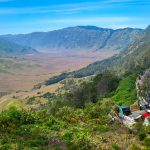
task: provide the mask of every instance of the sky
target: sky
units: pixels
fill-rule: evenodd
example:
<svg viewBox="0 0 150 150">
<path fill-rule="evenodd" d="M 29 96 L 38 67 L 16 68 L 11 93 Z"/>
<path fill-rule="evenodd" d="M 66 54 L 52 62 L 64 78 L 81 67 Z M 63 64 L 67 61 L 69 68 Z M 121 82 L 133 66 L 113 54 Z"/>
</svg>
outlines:
<svg viewBox="0 0 150 150">
<path fill-rule="evenodd" d="M 91 25 L 106 28 L 112 28 L 114 29 L 130 27 L 137 28 L 146 28 L 150 23 L 150 0 L 0 0 L 0 34 L 14 34 L 35 32 L 44 31 L 50 31 L 72 26 L 85 25 Z"/>
</svg>

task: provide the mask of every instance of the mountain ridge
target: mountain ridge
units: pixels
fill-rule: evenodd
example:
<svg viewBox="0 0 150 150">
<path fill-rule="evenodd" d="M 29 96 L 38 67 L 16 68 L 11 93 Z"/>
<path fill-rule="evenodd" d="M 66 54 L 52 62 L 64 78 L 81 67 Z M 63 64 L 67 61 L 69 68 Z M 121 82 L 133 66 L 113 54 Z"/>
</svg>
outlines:
<svg viewBox="0 0 150 150">
<path fill-rule="evenodd" d="M 13 55 L 28 54 L 36 53 L 38 52 L 34 49 L 30 47 L 24 46 L 14 43 L 2 38 L 0 38 L 0 55 L 3 56 L 9 56 Z"/>
<path fill-rule="evenodd" d="M 79 50 L 77 51 L 84 50 L 113 50 L 117 50 L 121 51 L 124 50 L 138 38 L 143 34 L 143 30 L 141 29 L 131 28 L 117 29 L 115 30 L 106 28 L 102 28 L 94 26 L 77 26 L 75 27 L 70 27 L 58 30 L 51 31 L 47 32 L 35 32 L 27 34 L 7 35 L 1 35 L 0 37 L 1 37 L 14 43 L 32 47 L 41 51 L 47 51 L 47 52 L 59 50 L 69 50 L 67 51 L 75 50 Z"/>
<path fill-rule="evenodd" d="M 101 73 L 109 70 L 115 72 L 121 76 L 130 73 L 128 72 L 133 72 L 137 73 L 142 70 L 144 71 L 146 69 L 150 67 L 150 33 L 149 35 L 150 27 L 146 28 L 140 38 L 136 40 L 133 44 L 129 46 L 127 50 L 121 52 L 121 53 L 114 56 L 110 58 L 104 59 L 105 60 L 95 62 L 91 64 L 86 67 L 76 71 L 65 73 L 60 74 L 62 75 L 56 76 L 55 76 L 51 78 L 45 82 L 46 85 L 50 85 L 54 83 L 56 83 L 68 77 L 82 78 L 83 77 L 90 76 L 92 75 Z"/>
<path fill-rule="evenodd" d="M 142 36 L 138 39 L 131 45 L 130 45 L 126 51 L 122 51 L 121 53 L 117 55 L 112 57 L 105 60 L 99 61 L 92 64 L 91 64 L 85 68 L 81 69 L 80 71 L 76 71 L 74 72 L 75 74 L 73 75 L 77 75 L 81 70 L 82 73 L 87 71 L 89 75 L 90 74 L 96 73 L 99 69 L 101 71 L 99 72 L 109 69 L 116 71 L 120 74 L 124 74 L 126 71 L 127 70 L 131 71 L 133 69 L 136 71 L 140 68 L 144 70 L 150 67 L 150 61 L 149 63 L 150 57 L 150 26 L 148 26 L 144 31 Z M 94 70 L 91 73 L 90 69 Z M 95 70 L 94 68 L 95 66 Z"/>
</svg>

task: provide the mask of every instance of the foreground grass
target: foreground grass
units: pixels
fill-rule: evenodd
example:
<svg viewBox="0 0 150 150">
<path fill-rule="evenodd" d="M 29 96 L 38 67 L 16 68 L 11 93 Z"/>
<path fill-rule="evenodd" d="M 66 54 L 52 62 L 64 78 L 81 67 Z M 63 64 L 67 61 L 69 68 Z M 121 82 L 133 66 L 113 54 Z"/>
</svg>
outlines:
<svg viewBox="0 0 150 150">
<path fill-rule="evenodd" d="M 142 142 L 137 138 L 136 134 L 131 132 L 121 124 L 117 122 L 110 122 L 109 112 L 111 108 L 112 104 L 109 100 L 105 100 L 105 102 L 99 102 L 96 104 L 92 104 L 90 103 L 86 105 L 85 109 L 75 109 L 66 106 L 62 106 L 62 102 L 58 101 L 51 102 L 51 106 L 47 106 L 47 108 L 41 110 L 30 112 L 23 110 L 14 108 L 10 108 L 4 111 L 0 115 L 0 149 L 5 149 L 10 150 L 14 149 L 21 150 L 19 149 L 28 150 L 47 150 L 60 149 L 81 150 L 109 149 L 111 150 L 131 148 L 134 147 L 134 143 L 139 143 L 140 145 L 136 144 L 137 147 L 142 147 L 147 148 L 143 140 Z"/>
</svg>

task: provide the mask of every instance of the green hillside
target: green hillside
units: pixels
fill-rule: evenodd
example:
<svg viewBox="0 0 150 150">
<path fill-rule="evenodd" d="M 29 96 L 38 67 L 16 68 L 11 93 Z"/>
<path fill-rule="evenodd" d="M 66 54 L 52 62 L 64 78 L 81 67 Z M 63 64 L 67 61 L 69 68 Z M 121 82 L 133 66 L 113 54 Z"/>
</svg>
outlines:
<svg viewBox="0 0 150 150">
<path fill-rule="evenodd" d="M 18 55 L 23 54 L 21 55 L 26 54 L 36 53 L 37 52 L 36 50 L 31 48 L 31 47 L 22 46 L 18 44 L 16 44 L 12 42 L 10 42 L 1 38 L 0 39 L 0 56 L 5 56 Z"/>
<path fill-rule="evenodd" d="M 31 149 L 44 150 L 75 150 L 73 149 L 82 150 L 93 150 L 97 149 L 123 150 L 129 149 L 130 150 L 149 150 L 150 136 L 150 127 L 144 127 L 140 121 L 132 130 L 126 127 L 118 121 L 111 121 L 110 111 L 114 108 L 114 104 L 130 105 L 136 101 L 135 81 L 137 76 L 133 72 L 123 77 L 119 77 L 115 74 L 111 72 L 105 72 L 95 76 L 94 78 L 81 81 L 77 83 L 70 79 L 69 86 L 67 80 L 63 83 L 64 87 L 60 89 L 57 94 L 47 93 L 42 96 L 34 97 L 30 97 L 24 100 L 22 106 L 22 102 L 16 104 L 14 100 L 12 102 L 9 108 L 0 113 L 0 130 L 0 149 L 5 149 L 9 150 L 14 149 L 33 150 Z M 12 106 L 18 107 L 16 109 Z"/>
<path fill-rule="evenodd" d="M 120 82 L 118 86 L 118 87 L 114 93 L 114 94 L 111 99 L 115 101 L 114 102 L 120 105 L 130 106 L 132 104 L 137 100 L 136 87 L 135 89 L 136 76 L 132 75 L 131 75 L 127 77 L 124 77 Z"/>
</svg>

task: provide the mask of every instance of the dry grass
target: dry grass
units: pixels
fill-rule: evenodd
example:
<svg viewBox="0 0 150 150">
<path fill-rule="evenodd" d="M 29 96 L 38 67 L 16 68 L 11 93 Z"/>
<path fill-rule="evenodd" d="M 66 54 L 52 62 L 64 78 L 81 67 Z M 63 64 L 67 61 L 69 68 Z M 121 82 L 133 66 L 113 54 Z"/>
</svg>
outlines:
<svg viewBox="0 0 150 150">
<path fill-rule="evenodd" d="M 60 83 L 45 87 L 43 86 L 41 89 L 37 90 L 32 90 L 34 86 L 35 85 L 44 81 L 55 75 L 57 75 L 65 71 L 71 71 L 79 69 L 84 67 L 93 62 L 107 58 L 119 52 L 113 52 L 107 51 L 109 52 L 87 52 L 73 53 L 64 55 L 56 54 L 45 54 L 33 56 L 29 55 L 30 56 L 23 56 L 18 58 L 17 61 L 21 61 L 21 64 L 26 64 L 27 67 L 30 63 L 29 67 L 28 67 L 15 68 L 14 64 L 13 63 L 13 68 L 11 68 L 11 63 L 9 67 L 10 68 L 12 69 L 8 70 L 11 73 L 6 73 L 0 72 L 0 92 L 8 92 L 11 94 L 1 97 L 0 100 L 0 110 L 5 107 L 15 98 L 20 100 L 24 100 L 28 97 L 39 96 L 45 93 L 49 92 L 53 93 L 59 88 L 63 86 Z"/>
<path fill-rule="evenodd" d="M 12 93 L 7 95 L 0 98 L 0 111 L 11 106 L 22 106 L 24 109 L 26 105 L 23 103 L 25 103 L 25 99 L 29 98 L 30 97 L 34 97 L 41 96 L 46 93 L 48 92 L 53 93 L 55 93 L 57 89 L 62 87 L 63 85 L 59 83 L 56 84 L 55 84 L 48 86 L 44 86 L 37 90 L 32 90 L 28 92 L 12 92 Z"/>
<path fill-rule="evenodd" d="M 7 92 L 22 91 L 31 90 L 35 84 L 40 83 L 44 81 L 53 76 L 65 71 L 71 71 L 79 69 L 88 65 L 89 64 L 98 60 L 103 60 L 101 59 L 107 58 L 117 53 L 118 52 L 113 52 L 107 51 L 109 52 L 83 52 L 63 55 L 57 54 L 44 54 L 33 56 L 32 55 L 26 56 L 21 57 L 17 59 L 17 62 L 22 62 L 19 64 L 25 64 L 25 67 L 21 67 L 17 68 L 18 66 L 19 65 L 10 64 L 8 71 L 12 73 L 0 73 L 0 88 L 1 92 Z"/>
</svg>

